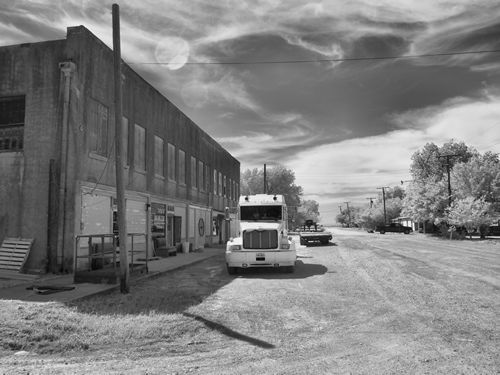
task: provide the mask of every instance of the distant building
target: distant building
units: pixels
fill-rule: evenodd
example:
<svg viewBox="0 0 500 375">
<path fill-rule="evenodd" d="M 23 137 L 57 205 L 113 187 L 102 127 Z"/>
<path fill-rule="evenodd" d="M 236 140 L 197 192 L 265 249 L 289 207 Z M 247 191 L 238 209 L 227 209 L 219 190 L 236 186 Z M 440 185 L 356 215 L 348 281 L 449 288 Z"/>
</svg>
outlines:
<svg viewBox="0 0 500 375">
<path fill-rule="evenodd" d="M 34 238 L 34 243 L 25 268 L 29 272 L 72 272 L 75 235 L 116 232 L 115 211 L 114 112 L 113 51 L 83 26 L 67 28 L 67 39 L 0 47 L 0 242 L 6 237 Z M 160 93 L 127 65 L 123 63 L 123 130 L 127 216 L 127 231 L 144 233 L 150 228 L 154 235 L 165 235 L 168 247 L 188 242 L 193 249 L 222 242 L 230 235 L 224 232 L 224 207 L 236 207 L 239 198 L 240 163 Z"/>
</svg>

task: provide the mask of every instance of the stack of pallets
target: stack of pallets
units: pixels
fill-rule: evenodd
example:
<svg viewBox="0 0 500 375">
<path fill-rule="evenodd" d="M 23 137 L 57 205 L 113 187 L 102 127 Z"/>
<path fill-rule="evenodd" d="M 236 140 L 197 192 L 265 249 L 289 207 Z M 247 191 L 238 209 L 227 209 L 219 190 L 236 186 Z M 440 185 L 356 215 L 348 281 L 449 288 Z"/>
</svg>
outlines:
<svg viewBox="0 0 500 375">
<path fill-rule="evenodd" d="M 33 239 L 14 238 L 5 238 L 0 248 L 0 270 L 7 270 L 11 271 L 20 272 L 26 261 L 28 257 L 33 241 Z"/>
</svg>

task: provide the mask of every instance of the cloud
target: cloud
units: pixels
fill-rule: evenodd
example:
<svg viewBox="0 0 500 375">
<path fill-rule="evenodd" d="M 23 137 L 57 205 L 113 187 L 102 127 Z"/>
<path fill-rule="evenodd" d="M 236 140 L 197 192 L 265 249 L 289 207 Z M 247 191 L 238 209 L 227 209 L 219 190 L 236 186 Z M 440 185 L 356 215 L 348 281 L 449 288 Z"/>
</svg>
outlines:
<svg viewBox="0 0 500 375">
<path fill-rule="evenodd" d="M 398 185 L 402 181 L 410 179 L 409 170 L 412 154 L 429 142 L 441 145 L 451 140 L 461 141 L 483 153 L 487 151 L 500 152 L 500 134 L 497 130 L 500 126 L 500 95 L 478 99 L 466 98 L 457 98 L 446 101 L 440 105 L 402 113 L 393 116 L 392 121 L 403 124 L 418 123 L 418 127 L 399 129 L 382 135 L 349 140 L 322 146 L 299 153 L 290 165 L 295 172 L 298 184 L 302 186 L 307 197 L 316 197 L 326 204 L 331 204 L 348 200 L 359 205 L 365 203 L 365 198 L 377 193 L 377 187 Z"/>
</svg>

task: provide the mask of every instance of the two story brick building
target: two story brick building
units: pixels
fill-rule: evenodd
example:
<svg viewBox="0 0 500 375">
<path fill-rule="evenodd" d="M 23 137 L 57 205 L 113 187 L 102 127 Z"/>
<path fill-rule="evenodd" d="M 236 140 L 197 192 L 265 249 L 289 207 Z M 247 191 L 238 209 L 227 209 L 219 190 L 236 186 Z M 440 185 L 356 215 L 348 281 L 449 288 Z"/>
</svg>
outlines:
<svg viewBox="0 0 500 375">
<path fill-rule="evenodd" d="M 0 242 L 6 237 L 33 238 L 34 243 L 25 267 L 27 272 L 72 272 L 76 235 L 116 232 L 113 79 L 113 51 L 83 26 L 67 28 L 67 39 L 0 47 Z M 159 92 L 127 65 L 123 63 L 123 119 L 127 231 L 163 235 L 169 247 L 189 243 L 192 249 L 223 242 L 229 235 L 223 226 L 224 208 L 236 206 L 239 194 L 240 163 Z"/>
</svg>

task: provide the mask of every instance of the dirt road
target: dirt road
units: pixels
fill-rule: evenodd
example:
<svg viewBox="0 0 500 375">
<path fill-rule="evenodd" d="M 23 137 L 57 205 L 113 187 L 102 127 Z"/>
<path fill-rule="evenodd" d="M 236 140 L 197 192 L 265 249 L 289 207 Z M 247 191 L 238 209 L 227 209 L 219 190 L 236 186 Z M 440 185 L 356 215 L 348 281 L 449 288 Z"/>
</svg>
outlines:
<svg viewBox="0 0 500 375">
<path fill-rule="evenodd" d="M 298 263 L 294 274 L 265 270 L 248 271 L 235 276 L 227 275 L 222 258 L 216 258 L 144 283 L 134 289 L 144 295 L 144 302 L 129 310 L 109 296 L 102 302 L 108 306 L 116 304 L 116 314 L 139 314 L 153 311 L 157 314 L 182 314 L 182 321 L 196 333 L 188 339 L 181 337 L 174 341 L 149 343 L 135 347 L 104 348 L 84 354 L 74 353 L 65 358 L 50 357 L 33 359 L 16 359 L 24 371 L 59 373 L 78 373 L 101 372 L 105 373 L 180 374 L 188 373 L 213 374 L 409 374 L 497 374 L 500 370 L 498 351 L 500 344 L 500 241 L 452 241 L 429 238 L 418 234 L 372 234 L 351 230 L 334 230 L 334 243 L 327 246 L 300 247 Z M 85 311 L 84 303 L 78 309 Z"/>
</svg>

